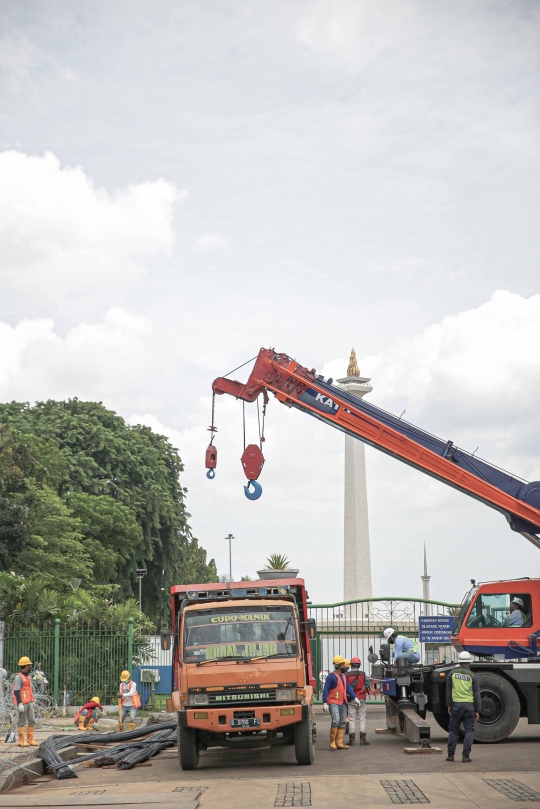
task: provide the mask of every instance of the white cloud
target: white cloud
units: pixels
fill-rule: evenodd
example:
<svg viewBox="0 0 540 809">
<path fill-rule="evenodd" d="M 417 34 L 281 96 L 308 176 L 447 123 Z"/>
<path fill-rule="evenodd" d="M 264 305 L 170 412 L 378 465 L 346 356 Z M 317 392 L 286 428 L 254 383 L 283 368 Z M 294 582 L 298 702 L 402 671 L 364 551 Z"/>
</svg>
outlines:
<svg viewBox="0 0 540 809">
<path fill-rule="evenodd" d="M 92 288 L 103 294 L 128 278 L 133 279 L 144 271 L 146 262 L 156 255 L 169 253 L 173 240 L 173 206 L 176 201 L 185 198 L 187 192 L 181 191 L 162 179 L 128 186 L 111 195 L 105 189 L 96 187 L 81 167 L 63 167 L 51 152 L 39 157 L 15 151 L 4 151 L 0 157 L 0 279 L 4 287 L 16 290 L 31 298 L 42 297 L 51 298 Z"/>
<path fill-rule="evenodd" d="M 196 241 L 194 245 L 194 249 L 206 252 L 216 250 L 227 250 L 231 248 L 231 244 L 218 233 L 218 234 L 207 235 L 203 236 Z"/>
</svg>

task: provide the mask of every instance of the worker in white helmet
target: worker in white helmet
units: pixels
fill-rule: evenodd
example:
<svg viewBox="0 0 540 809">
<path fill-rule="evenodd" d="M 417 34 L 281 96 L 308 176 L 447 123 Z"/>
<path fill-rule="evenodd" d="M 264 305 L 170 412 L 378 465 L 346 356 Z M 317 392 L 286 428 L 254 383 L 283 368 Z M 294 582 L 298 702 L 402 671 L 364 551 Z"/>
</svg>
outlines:
<svg viewBox="0 0 540 809">
<path fill-rule="evenodd" d="M 472 657 L 468 651 L 461 651 L 458 656 L 459 666 L 453 669 L 447 679 L 446 688 L 446 701 L 449 715 L 450 713 L 447 761 L 453 762 L 461 724 L 463 724 L 465 733 L 463 743 L 462 763 L 470 763 L 470 753 L 473 741 L 475 724 L 478 720 L 481 709 L 481 697 L 478 679 L 470 669 Z"/>
<path fill-rule="evenodd" d="M 385 629 L 383 635 L 389 644 L 395 644 L 395 649 L 393 655 L 394 663 L 399 659 L 403 659 L 408 663 L 412 665 L 419 663 L 420 659 L 420 655 L 416 641 L 398 634 L 392 627 Z"/>
<path fill-rule="evenodd" d="M 509 627 L 523 627 L 526 621 L 526 616 L 524 610 L 524 601 L 519 597 L 513 597 L 510 606 L 510 612 L 504 622 L 504 626 Z"/>
</svg>

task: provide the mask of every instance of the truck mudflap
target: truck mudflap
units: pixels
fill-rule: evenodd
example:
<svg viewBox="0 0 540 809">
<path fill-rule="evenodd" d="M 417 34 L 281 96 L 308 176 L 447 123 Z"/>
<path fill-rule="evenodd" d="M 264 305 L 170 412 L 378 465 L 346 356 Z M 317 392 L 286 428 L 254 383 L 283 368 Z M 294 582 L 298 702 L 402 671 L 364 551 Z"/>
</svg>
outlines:
<svg viewBox="0 0 540 809">
<path fill-rule="evenodd" d="M 204 710 L 190 708 L 178 712 L 178 719 L 180 727 L 190 727 L 213 733 L 229 733 L 256 732 L 264 730 L 275 730 L 285 726 L 298 723 L 307 718 L 309 714 L 310 706 L 306 704 L 284 705 L 245 706 L 245 709 L 235 707 Z"/>
</svg>

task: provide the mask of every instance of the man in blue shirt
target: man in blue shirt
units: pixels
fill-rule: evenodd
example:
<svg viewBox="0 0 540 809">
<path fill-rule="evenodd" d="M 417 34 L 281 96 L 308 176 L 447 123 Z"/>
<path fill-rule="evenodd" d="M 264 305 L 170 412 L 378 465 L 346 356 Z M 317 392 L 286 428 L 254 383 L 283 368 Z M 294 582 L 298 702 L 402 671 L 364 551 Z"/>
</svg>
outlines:
<svg viewBox="0 0 540 809">
<path fill-rule="evenodd" d="M 400 635 L 392 628 L 386 628 L 383 634 L 389 644 L 395 644 L 395 648 L 393 656 L 394 663 L 400 658 L 403 659 L 408 663 L 412 665 L 419 663 L 420 656 L 416 642 L 404 636 Z"/>
</svg>

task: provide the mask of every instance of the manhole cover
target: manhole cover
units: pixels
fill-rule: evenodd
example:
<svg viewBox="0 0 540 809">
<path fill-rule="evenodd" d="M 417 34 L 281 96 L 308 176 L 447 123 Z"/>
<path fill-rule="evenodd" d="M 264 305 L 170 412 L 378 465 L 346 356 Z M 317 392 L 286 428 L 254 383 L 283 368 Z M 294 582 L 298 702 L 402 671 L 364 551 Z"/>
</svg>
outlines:
<svg viewBox="0 0 540 809">
<path fill-rule="evenodd" d="M 482 779 L 488 784 L 507 797 L 514 801 L 529 802 L 540 801 L 540 794 L 536 792 L 524 784 L 514 779 Z"/>
<path fill-rule="evenodd" d="M 398 804 L 410 804 L 431 803 L 428 799 L 412 780 L 400 779 L 395 780 L 381 780 L 380 782 L 393 803 Z"/>
<path fill-rule="evenodd" d="M 274 806 L 279 807 L 311 806 L 311 788 L 309 782 L 289 782 L 278 784 Z"/>
</svg>

